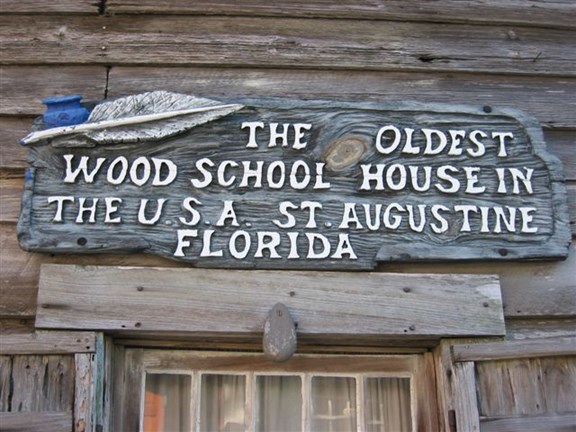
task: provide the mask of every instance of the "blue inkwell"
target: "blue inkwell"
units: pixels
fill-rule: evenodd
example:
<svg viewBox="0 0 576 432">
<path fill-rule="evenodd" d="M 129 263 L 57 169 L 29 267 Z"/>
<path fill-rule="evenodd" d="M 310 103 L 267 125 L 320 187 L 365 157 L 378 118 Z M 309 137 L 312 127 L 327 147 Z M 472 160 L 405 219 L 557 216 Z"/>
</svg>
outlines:
<svg viewBox="0 0 576 432">
<path fill-rule="evenodd" d="M 82 96 L 78 95 L 66 95 L 68 96 L 51 97 L 47 98 L 42 101 L 47 107 L 43 117 L 46 129 L 64 126 L 69 126 L 83 123 L 89 118 L 89 111 L 80 104 Z"/>
</svg>

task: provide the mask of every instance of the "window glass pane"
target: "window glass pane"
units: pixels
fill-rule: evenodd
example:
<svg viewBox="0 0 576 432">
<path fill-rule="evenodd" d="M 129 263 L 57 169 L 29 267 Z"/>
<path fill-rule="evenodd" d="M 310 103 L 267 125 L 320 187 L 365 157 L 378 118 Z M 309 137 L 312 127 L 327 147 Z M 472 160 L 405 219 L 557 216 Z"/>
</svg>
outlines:
<svg viewBox="0 0 576 432">
<path fill-rule="evenodd" d="M 190 409 L 191 379 L 191 375 L 163 374 L 147 374 L 145 385 L 145 404 L 143 422 L 143 432 L 190 430 Z"/>
<path fill-rule="evenodd" d="M 302 427 L 302 398 L 301 379 L 297 376 L 258 376 L 256 380 L 257 413 L 256 418 L 256 430 L 263 432 L 291 432 L 300 430 Z"/>
<path fill-rule="evenodd" d="M 395 432 L 412 431 L 411 421 L 410 398 L 410 378 L 367 378 L 365 382 L 365 420 L 367 432 L 384 432 L 391 431 Z"/>
<path fill-rule="evenodd" d="M 356 430 L 356 383 L 354 378 L 342 377 L 313 377 L 311 387 L 311 397 L 312 401 L 311 412 L 311 431 L 347 432 Z"/>
<path fill-rule="evenodd" d="M 201 389 L 201 401 L 200 430 L 204 432 L 224 431 L 228 432 L 245 431 L 245 394 L 246 380 L 244 375 L 226 375 L 206 374 L 202 376 Z"/>
</svg>

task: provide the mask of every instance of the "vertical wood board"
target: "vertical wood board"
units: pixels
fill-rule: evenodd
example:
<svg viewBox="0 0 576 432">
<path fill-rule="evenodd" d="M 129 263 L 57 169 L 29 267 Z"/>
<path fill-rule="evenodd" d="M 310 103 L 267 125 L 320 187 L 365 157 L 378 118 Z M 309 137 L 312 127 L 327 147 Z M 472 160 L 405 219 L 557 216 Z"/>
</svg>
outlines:
<svg viewBox="0 0 576 432">
<path fill-rule="evenodd" d="M 477 397 L 476 392 L 476 383 L 474 367 L 474 362 L 462 362 L 454 365 L 453 370 L 454 388 L 455 392 L 454 396 L 454 403 L 456 426 L 457 431 L 479 432 L 480 428 Z"/>
<path fill-rule="evenodd" d="M 562 356 L 556 357 L 533 359 L 477 362 L 477 376 L 479 405 L 480 415 L 488 417 L 565 413 L 576 412 L 576 404 L 573 396 L 576 391 L 576 356 Z"/>
<path fill-rule="evenodd" d="M 449 1 L 436 1 L 430 4 L 416 0 L 358 1 L 343 1 L 333 2 L 302 0 L 278 3 L 260 0 L 244 1 L 240 4 L 233 0 L 205 1 L 190 2 L 186 0 L 176 0 L 164 1 L 160 4 L 153 0 L 143 0 L 136 2 L 125 0 L 107 0 L 106 5 L 106 12 L 112 14 L 153 14 L 251 16 L 273 16 L 344 19 L 443 22 L 462 22 L 520 24 L 532 26 L 563 27 L 573 28 L 576 11 L 569 2 L 526 1 L 502 2 L 493 0 L 487 1 L 471 1 L 461 4 Z"/>
<path fill-rule="evenodd" d="M 19 355 L 13 357 L 12 378 L 14 383 L 11 404 L 11 412 L 34 411 L 65 411 L 72 410 L 74 397 L 74 361 L 73 356 L 55 356 Z"/>
<path fill-rule="evenodd" d="M 235 96 L 268 97 L 284 96 L 303 99 L 345 100 L 356 101 L 407 101 L 414 100 L 431 103 L 453 103 L 457 101 L 472 103 L 482 106 L 513 107 L 524 111 L 537 118 L 543 126 L 551 128 L 576 128 L 576 120 L 572 114 L 576 108 L 576 80 L 568 77 L 559 77 L 503 75 L 494 76 L 480 73 L 444 73 L 376 71 L 344 71 L 332 69 L 291 70 L 278 68 L 167 67 L 161 66 L 134 67 L 118 65 L 110 68 L 108 91 L 109 97 L 119 97 L 156 89 L 163 89 L 206 97 L 230 98 Z M 33 73 L 27 67 L 6 67 L 12 78 L 11 83 L 18 92 L 14 91 L 15 96 L 28 94 L 26 88 L 20 88 L 18 73 Z"/>
</svg>

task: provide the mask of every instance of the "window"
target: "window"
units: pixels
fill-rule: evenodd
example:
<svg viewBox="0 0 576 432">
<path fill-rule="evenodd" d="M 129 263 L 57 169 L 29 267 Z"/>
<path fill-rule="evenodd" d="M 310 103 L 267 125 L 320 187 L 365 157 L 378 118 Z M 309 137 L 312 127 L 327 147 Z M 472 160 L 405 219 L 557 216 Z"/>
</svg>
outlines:
<svg viewBox="0 0 576 432">
<path fill-rule="evenodd" d="M 276 431 L 363 431 L 367 432 L 429 430 L 430 425 L 436 424 L 433 368 L 426 369 L 425 355 L 297 355 L 285 363 L 272 363 L 261 354 L 242 354 L 142 349 L 129 349 L 125 367 L 140 389 L 137 400 L 124 397 L 124 403 L 135 408 L 117 407 L 125 412 L 138 412 L 137 429 L 145 432 L 168 431 Z"/>
</svg>

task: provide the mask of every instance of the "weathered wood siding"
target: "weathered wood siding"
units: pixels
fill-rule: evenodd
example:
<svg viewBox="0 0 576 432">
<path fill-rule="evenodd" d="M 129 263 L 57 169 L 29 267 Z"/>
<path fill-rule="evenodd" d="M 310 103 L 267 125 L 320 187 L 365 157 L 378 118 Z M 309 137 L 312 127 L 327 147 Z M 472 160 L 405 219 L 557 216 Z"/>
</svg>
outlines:
<svg viewBox="0 0 576 432">
<path fill-rule="evenodd" d="M 509 1 L 423 2 L 415 0 L 337 1 L 186 1 L 60 0 L 48 2 L 4 0 L 0 11 L 0 319 L 3 335 L 16 326 L 31 339 L 41 264 L 187 267 L 183 264 L 146 255 L 56 256 L 23 252 L 17 245 L 15 228 L 27 155 L 17 140 L 28 132 L 34 118 L 43 112 L 42 97 L 76 93 L 93 100 L 159 89 L 216 98 L 234 96 L 267 96 L 356 101 L 396 101 L 447 102 L 518 108 L 535 117 L 542 125 L 550 151 L 562 160 L 567 183 L 572 233 L 576 235 L 576 6 L 573 1 Z M 478 361 L 459 366 L 458 379 L 476 379 L 482 430 L 508 430 L 529 425 L 553 425 L 549 417 L 555 412 L 558 430 L 571 421 L 575 356 L 540 359 Z M 500 278 L 509 339 L 573 335 L 576 312 L 576 250 L 573 246 L 566 262 L 431 265 L 384 264 L 377 270 L 400 273 L 497 273 Z M 14 411 L 0 420 L 16 428 L 25 424 L 16 412 L 25 410 L 50 411 L 38 418 L 28 417 L 28 428 L 61 430 L 86 427 L 72 422 L 74 376 L 67 372 L 61 377 L 54 371 L 70 371 L 74 354 L 4 353 L 0 360 L 0 411 Z M 490 386 L 502 377 L 522 377 L 509 388 Z M 28 395 L 26 400 L 6 387 L 17 372 L 19 390 Z M 516 396 L 532 391 L 522 409 L 510 405 Z M 548 381 L 536 390 L 531 383 L 548 370 Z M 57 408 L 43 398 L 57 396 L 61 402 Z M 540 423 L 532 416 L 546 416 L 548 423 Z M 551 395 L 557 382 L 563 393 Z M 86 364 L 85 358 L 74 367 L 82 369 Z M 38 389 L 37 400 L 30 397 Z"/>
</svg>

